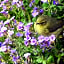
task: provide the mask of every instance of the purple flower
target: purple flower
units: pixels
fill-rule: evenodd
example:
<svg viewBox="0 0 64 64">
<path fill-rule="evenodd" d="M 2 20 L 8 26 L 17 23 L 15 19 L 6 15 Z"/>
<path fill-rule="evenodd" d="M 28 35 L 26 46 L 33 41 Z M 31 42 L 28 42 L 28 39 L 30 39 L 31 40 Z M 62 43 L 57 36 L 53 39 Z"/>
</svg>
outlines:
<svg viewBox="0 0 64 64">
<path fill-rule="evenodd" d="M 33 10 L 38 10 L 38 8 L 36 7 L 34 7 Z"/>
<path fill-rule="evenodd" d="M 6 10 L 6 6 L 4 4 L 3 9 L 4 10 Z"/>
<path fill-rule="evenodd" d="M 13 22 L 14 20 L 14 25 L 17 26 L 17 22 L 14 18 Z"/>
<path fill-rule="evenodd" d="M 20 22 L 19 23 L 17 26 L 17 30 L 22 30 L 23 28 L 23 24 L 24 23 Z"/>
<path fill-rule="evenodd" d="M 24 41 L 25 46 L 28 46 L 29 45 L 28 41 Z"/>
<path fill-rule="evenodd" d="M 52 36 L 49 36 L 50 41 L 55 41 L 56 38 L 55 35 L 50 35 Z"/>
<path fill-rule="evenodd" d="M 32 15 L 34 17 L 35 17 L 40 13 L 36 10 L 33 10 Z"/>
<path fill-rule="evenodd" d="M 7 14 L 8 14 L 8 11 L 2 10 L 0 13 Z"/>
<path fill-rule="evenodd" d="M 32 0 L 30 4 L 29 3 L 29 7 L 33 7 L 32 6 L 35 1 L 36 0 Z"/>
<path fill-rule="evenodd" d="M 32 38 L 29 36 L 30 35 L 26 36 L 27 37 L 23 39 L 27 41 L 28 41 Z"/>
<path fill-rule="evenodd" d="M 32 7 L 32 1 L 29 5 L 29 7 Z"/>
<path fill-rule="evenodd" d="M 16 2 L 16 3 L 20 0 L 14 0 L 11 2 Z"/>
<path fill-rule="evenodd" d="M 1 62 L 1 64 L 7 64 L 5 62 Z"/>
<path fill-rule="evenodd" d="M 32 3 L 36 2 L 34 1 L 36 0 L 32 0 Z"/>
<path fill-rule="evenodd" d="M 40 44 L 40 48 L 45 48 L 46 46 L 46 44 L 44 43 L 42 44 Z"/>
<path fill-rule="evenodd" d="M 51 43 L 50 41 L 47 41 L 47 45 L 48 47 L 52 44 Z"/>
<path fill-rule="evenodd" d="M 28 30 L 25 34 L 25 36 L 29 36 L 31 34 Z"/>
<path fill-rule="evenodd" d="M 12 61 L 16 62 L 17 61 L 17 57 L 13 56 L 13 57 Z"/>
<path fill-rule="evenodd" d="M 8 35 L 9 37 L 14 34 L 14 31 L 12 30 L 8 30 Z"/>
<path fill-rule="evenodd" d="M 0 23 L 0 27 L 3 26 L 3 20 L 1 20 Z"/>
<path fill-rule="evenodd" d="M 5 24 L 9 24 L 10 22 L 10 20 L 8 19 L 4 22 L 4 26 Z"/>
<path fill-rule="evenodd" d="M 7 47 L 5 46 L 1 46 L 1 47 L 0 51 L 5 52 L 7 49 Z"/>
<path fill-rule="evenodd" d="M 0 37 L 3 37 L 4 34 L 1 32 L 0 33 Z"/>
<path fill-rule="evenodd" d="M 17 7 L 21 7 L 23 5 L 23 1 L 19 1 L 19 3 L 17 3 Z"/>
<path fill-rule="evenodd" d="M 1 28 L 1 32 L 3 32 L 7 31 L 7 27 L 2 26 L 4 27 Z"/>
<path fill-rule="evenodd" d="M 31 55 L 31 53 L 25 53 L 24 56 L 25 58 L 29 58 L 27 57 Z"/>
<path fill-rule="evenodd" d="M 45 42 L 46 41 L 49 41 L 49 37 L 44 37 Z"/>
<path fill-rule="evenodd" d="M 3 41 L 3 45 L 10 44 L 12 44 L 12 40 L 11 42 L 9 38 L 6 38 L 4 42 Z"/>
<path fill-rule="evenodd" d="M 13 50 L 12 48 L 11 52 L 12 54 L 16 53 L 16 49 Z"/>
<path fill-rule="evenodd" d="M 59 4 L 59 2 L 54 0 L 53 1 L 53 5 L 55 5 Z"/>
<path fill-rule="evenodd" d="M 23 34 L 19 32 L 15 34 L 17 35 L 15 36 L 22 37 L 23 35 Z"/>
<path fill-rule="evenodd" d="M 21 7 L 22 6 L 18 3 L 17 2 L 17 7 Z"/>
<path fill-rule="evenodd" d="M 25 25 L 27 26 L 24 26 L 24 30 L 25 32 L 29 31 L 30 26 L 29 25 Z"/>
<path fill-rule="evenodd" d="M 43 13 L 43 9 L 40 9 L 40 13 Z"/>
<path fill-rule="evenodd" d="M 2 42 L 0 42 L 0 48 L 2 46 Z"/>
<path fill-rule="evenodd" d="M 56 1 L 54 0 L 53 3 L 55 6 L 56 2 Z"/>
<path fill-rule="evenodd" d="M 45 37 L 41 35 L 41 36 L 38 37 L 38 42 L 42 42 L 46 39 L 44 39 Z"/>
<path fill-rule="evenodd" d="M 34 45 L 38 42 L 37 41 L 36 39 L 31 39 L 31 43 L 29 44 Z"/>
</svg>

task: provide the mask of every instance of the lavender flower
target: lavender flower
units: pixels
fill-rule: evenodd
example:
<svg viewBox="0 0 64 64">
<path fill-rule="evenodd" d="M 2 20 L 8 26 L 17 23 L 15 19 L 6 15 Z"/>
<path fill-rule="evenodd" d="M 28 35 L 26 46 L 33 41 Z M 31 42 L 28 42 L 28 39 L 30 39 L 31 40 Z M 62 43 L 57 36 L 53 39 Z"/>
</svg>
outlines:
<svg viewBox="0 0 64 64">
<path fill-rule="evenodd" d="M 11 54 L 12 54 L 16 53 L 16 49 L 11 49 Z"/>
<path fill-rule="evenodd" d="M 13 60 L 14 62 L 15 64 L 17 60 L 17 57 L 13 56 L 12 62 Z"/>
<path fill-rule="evenodd" d="M 4 34 L 0 31 L 0 37 L 3 37 Z"/>
<path fill-rule="evenodd" d="M 45 42 L 46 41 L 49 41 L 49 37 L 44 37 Z"/>
<path fill-rule="evenodd" d="M 9 37 L 14 34 L 14 31 L 13 30 L 9 31 L 11 30 L 8 30 L 8 35 Z"/>
<path fill-rule="evenodd" d="M 23 34 L 19 32 L 15 34 L 17 35 L 15 36 L 22 37 L 23 35 Z"/>
<path fill-rule="evenodd" d="M 11 2 L 16 2 L 16 3 L 20 0 L 14 0 Z"/>
<path fill-rule="evenodd" d="M 33 45 L 37 44 L 37 40 L 35 39 L 31 39 L 31 43 L 29 44 Z"/>
<path fill-rule="evenodd" d="M 24 26 L 24 30 L 25 32 L 29 31 L 30 26 L 29 25 L 25 25 L 27 26 Z"/>
<path fill-rule="evenodd" d="M 12 3 L 12 5 L 17 4 L 18 1 L 19 3 L 19 0 L 13 0 Z"/>
<path fill-rule="evenodd" d="M 19 23 L 17 26 L 17 30 L 22 30 L 23 28 L 23 24 L 24 23 L 20 22 Z"/>
<path fill-rule="evenodd" d="M 32 38 L 29 36 L 30 35 L 26 36 L 27 37 L 23 39 L 27 41 L 28 41 Z"/>
<path fill-rule="evenodd" d="M 4 22 L 4 26 L 5 24 L 9 24 L 10 22 L 10 20 L 8 19 Z"/>
<path fill-rule="evenodd" d="M 46 46 L 46 44 L 44 43 L 42 44 L 40 44 L 40 48 L 45 48 Z"/>
<path fill-rule="evenodd" d="M 31 34 L 30 31 L 27 31 L 25 34 L 25 36 L 29 36 Z"/>
<path fill-rule="evenodd" d="M 40 9 L 40 13 L 43 13 L 43 9 Z"/>
<path fill-rule="evenodd" d="M 34 17 L 35 17 L 40 13 L 36 10 L 33 10 L 32 15 Z"/>
<path fill-rule="evenodd" d="M 55 5 L 59 4 L 59 2 L 54 0 L 53 1 L 53 5 Z"/>
<path fill-rule="evenodd" d="M 7 49 L 7 47 L 5 46 L 1 46 L 0 51 L 1 52 L 5 52 Z"/>
<path fill-rule="evenodd" d="M 43 38 L 45 37 L 41 35 L 41 36 L 38 37 L 38 42 L 42 42 L 46 39 Z"/>
<path fill-rule="evenodd" d="M 2 10 L 0 13 L 7 14 L 8 14 L 8 11 Z"/>
<path fill-rule="evenodd" d="M 6 6 L 4 4 L 3 9 L 4 10 L 6 10 Z"/>
<path fill-rule="evenodd" d="M 29 42 L 28 41 L 24 41 L 25 46 L 28 46 L 29 44 Z"/>
<path fill-rule="evenodd" d="M 7 27 L 2 26 L 4 27 L 1 28 L 1 32 L 3 32 L 7 31 Z"/>
<path fill-rule="evenodd" d="M 53 40 L 54 42 L 56 38 L 55 35 L 50 35 L 52 36 L 49 36 L 50 41 L 52 42 Z"/>
<path fill-rule="evenodd" d="M 32 6 L 35 1 L 36 0 L 32 0 L 29 5 L 29 7 L 33 7 Z"/>
<path fill-rule="evenodd" d="M 3 45 L 7 45 L 5 44 L 9 45 L 7 44 L 12 44 L 12 41 L 8 38 L 7 37 L 3 43 Z"/>
<path fill-rule="evenodd" d="M 2 46 L 2 42 L 0 42 L 0 48 Z"/>
<path fill-rule="evenodd" d="M 7 64 L 4 62 L 0 63 L 3 64 Z"/>
<path fill-rule="evenodd" d="M 17 3 L 17 7 L 19 7 L 23 6 L 23 1 L 19 1 L 19 3 Z"/>
<path fill-rule="evenodd" d="M 29 5 L 29 7 L 32 7 L 32 1 Z"/>
</svg>

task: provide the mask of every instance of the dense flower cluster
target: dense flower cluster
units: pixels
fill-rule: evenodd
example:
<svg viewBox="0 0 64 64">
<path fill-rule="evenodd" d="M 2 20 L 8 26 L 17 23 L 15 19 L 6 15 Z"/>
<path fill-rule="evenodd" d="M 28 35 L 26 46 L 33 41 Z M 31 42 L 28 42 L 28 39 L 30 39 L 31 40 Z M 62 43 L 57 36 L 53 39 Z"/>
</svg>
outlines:
<svg viewBox="0 0 64 64">
<path fill-rule="evenodd" d="M 38 37 L 38 40 L 34 37 L 34 35 L 32 35 L 33 33 L 30 31 L 30 28 L 32 26 L 33 23 L 29 23 L 28 24 L 24 26 L 24 24 L 22 22 L 17 22 L 15 26 L 14 23 L 12 25 L 14 25 L 15 27 L 12 26 L 14 28 L 16 27 L 18 32 L 16 33 L 16 35 L 15 35 L 16 37 L 22 37 L 22 36 L 25 36 L 25 38 L 24 38 L 24 44 L 27 46 L 30 44 L 30 45 L 39 45 L 40 46 L 40 48 L 50 47 L 52 41 L 53 42 L 55 40 L 55 36 L 54 35 L 51 35 L 50 37 L 44 37 L 44 36 L 40 36 Z M 20 58 L 18 57 L 18 53 L 16 52 L 16 50 L 13 50 L 10 45 L 13 45 L 13 42 L 12 41 L 13 41 L 12 36 L 14 35 L 14 29 L 11 29 L 11 26 L 9 25 L 10 23 L 14 19 L 14 21 L 15 21 L 14 17 L 12 17 L 11 19 L 9 19 L 3 23 L 3 21 L 1 21 L 0 26 L 1 26 L 1 30 L 0 31 L 1 33 L 0 37 L 6 36 L 6 38 L 4 42 L 0 42 L 0 52 L 10 53 L 10 56 L 11 56 L 13 62 L 14 61 L 14 63 L 17 63 L 17 60 L 19 60 L 20 61 Z M 8 25 L 7 28 L 6 25 Z M 20 32 L 20 31 L 22 31 Z M 25 34 L 23 35 L 23 34 Z M 22 33 L 21 33 L 22 32 Z"/>
<path fill-rule="evenodd" d="M 43 9 L 40 9 L 40 11 L 38 7 L 34 7 L 33 9 L 32 16 L 35 17 L 40 13 L 43 13 Z"/>
</svg>

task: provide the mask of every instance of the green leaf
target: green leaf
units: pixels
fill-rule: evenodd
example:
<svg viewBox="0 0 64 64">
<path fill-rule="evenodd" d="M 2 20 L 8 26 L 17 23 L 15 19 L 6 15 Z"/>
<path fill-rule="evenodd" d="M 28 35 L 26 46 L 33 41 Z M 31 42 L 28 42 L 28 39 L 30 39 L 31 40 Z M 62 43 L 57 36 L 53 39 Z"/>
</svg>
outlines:
<svg viewBox="0 0 64 64">
<path fill-rule="evenodd" d="M 56 5 L 51 5 L 50 8 L 52 8 L 56 7 Z"/>
<path fill-rule="evenodd" d="M 36 18 L 32 18 L 32 21 L 35 22 L 36 20 Z"/>
<path fill-rule="evenodd" d="M 64 56 L 64 53 L 62 53 L 61 56 Z"/>
<path fill-rule="evenodd" d="M 43 61 L 43 57 L 41 56 L 42 57 L 38 56 L 36 61 L 39 63 L 42 63 Z"/>
<path fill-rule="evenodd" d="M 42 61 L 42 58 L 38 58 L 37 61 L 38 63 L 42 63 L 43 59 Z"/>
<path fill-rule="evenodd" d="M 57 59 L 57 64 L 59 64 L 60 58 Z"/>
<path fill-rule="evenodd" d="M 52 55 L 50 55 L 47 60 L 47 63 L 51 63 L 54 59 Z"/>
<path fill-rule="evenodd" d="M 37 55 L 37 52 L 35 52 L 34 55 Z"/>
<path fill-rule="evenodd" d="M 50 5 L 46 3 L 43 3 L 42 5 L 43 9 L 44 7 L 48 7 Z"/>
<path fill-rule="evenodd" d="M 35 3 L 38 4 L 39 0 L 35 0 Z"/>
<path fill-rule="evenodd" d="M 0 20 L 6 20 L 7 18 L 3 16 L 0 16 Z"/>
<path fill-rule="evenodd" d="M 46 64 L 46 60 L 43 60 L 43 64 Z"/>
</svg>

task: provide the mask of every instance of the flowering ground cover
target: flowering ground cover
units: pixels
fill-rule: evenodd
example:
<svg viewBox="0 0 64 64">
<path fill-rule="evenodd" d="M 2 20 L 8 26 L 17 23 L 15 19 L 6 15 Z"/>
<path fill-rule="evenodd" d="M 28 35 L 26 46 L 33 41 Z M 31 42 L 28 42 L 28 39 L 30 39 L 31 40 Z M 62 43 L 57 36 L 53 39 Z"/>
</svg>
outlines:
<svg viewBox="0 0 64 64">
<path fill-rule="evenodd" d="M 64 1 L 62 0 L 0 0 L 0 64 L 63 64 L 64 62 L 64 49 L 63 44 L 64 46 L 64 41 L 63 37 L 61 38 L 56 38 L 54 34 L 50 35 L 51 36 L 46 36 L 46 37 L 42 35 L 37 34 L 34 30 L 34 23 L 38 17 L 39 16 L 43 14 L 46 15 L 57 18 L 57 19 L 62 20 L 63 20 L 64 16 Z M 63 34 L 64 33 L 60 34 L 63 35 Z"/>
</svg>

